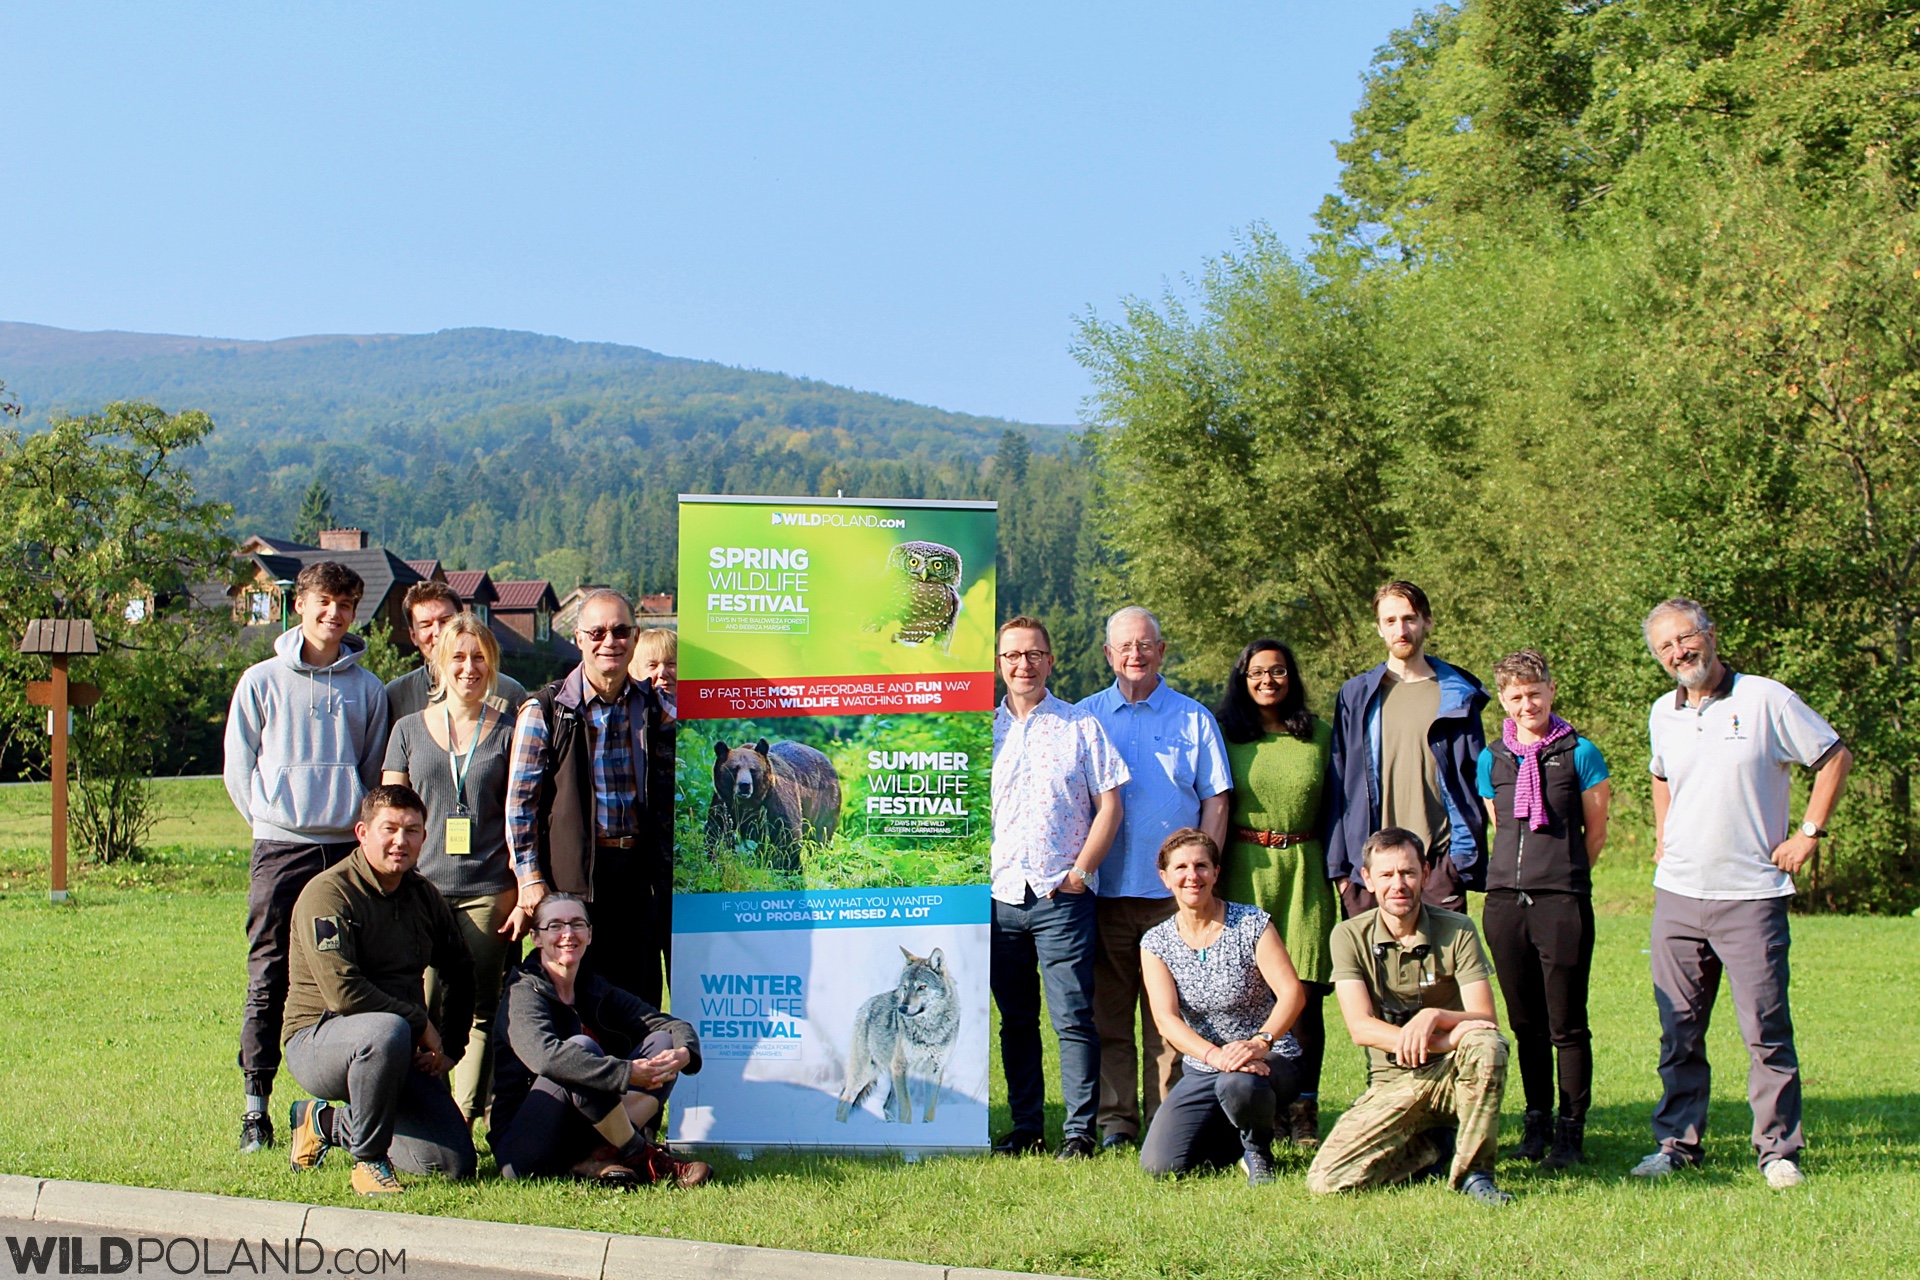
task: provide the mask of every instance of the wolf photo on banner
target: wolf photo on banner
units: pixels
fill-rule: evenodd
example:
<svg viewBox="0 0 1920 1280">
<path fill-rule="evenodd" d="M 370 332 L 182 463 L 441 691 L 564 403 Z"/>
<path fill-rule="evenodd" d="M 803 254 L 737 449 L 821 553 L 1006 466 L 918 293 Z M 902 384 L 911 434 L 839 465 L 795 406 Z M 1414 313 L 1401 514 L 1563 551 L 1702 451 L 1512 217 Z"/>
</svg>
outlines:
<svg viewBox="0 0 1920 1280">
<path fill-rule="evenodd" d="M 674 803 L 674 1002 L 699 1028 L 709 1067 L 678 1096 L 671 1121 L 676 1142 L 977 1150 L 987 1143 L 988 916 L 995 530 L 992 504 L 682 498 L 679 712 Z"/>
</svg>

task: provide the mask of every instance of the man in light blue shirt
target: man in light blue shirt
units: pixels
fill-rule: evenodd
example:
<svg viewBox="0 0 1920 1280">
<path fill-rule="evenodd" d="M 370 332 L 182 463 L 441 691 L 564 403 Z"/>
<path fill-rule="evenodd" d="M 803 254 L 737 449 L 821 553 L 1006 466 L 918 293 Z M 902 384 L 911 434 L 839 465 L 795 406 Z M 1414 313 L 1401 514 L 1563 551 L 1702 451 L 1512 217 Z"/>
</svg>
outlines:
<svg viewBox="0 0 1920 1280">
<path fill-rule="evenodd" d="M 1140 940 L 1147 931 L 1174 913 L 1174 902 L 1158 874 L 1157 855 L 1164 838 L 1180 828 L 1199 827 L 1224 849 L 1232 779 L 1222 736 L 1212 714 L 1198 702 L 1168 686 L 1159 672 L 1167 650 L 1156 617 L 1142 606 L 1128 606 L 1108 619 L 1105 653 L 1116 683 L 1077 705 L 1095 715 L 1131 776 L 1122 789 L 1123 819 L 1097 883 L 1094 1015 L 1101 1042 L 1099 1121 L 1105 1148 L 1134 1143 L 1180 1075 L 1180 1053 L 1162 1041 L 1147 1005 L 1141 977 Z M 1135 1046 L 1135 1014 L 1139 1016 L 1142 1044 Z"/>
</svg>

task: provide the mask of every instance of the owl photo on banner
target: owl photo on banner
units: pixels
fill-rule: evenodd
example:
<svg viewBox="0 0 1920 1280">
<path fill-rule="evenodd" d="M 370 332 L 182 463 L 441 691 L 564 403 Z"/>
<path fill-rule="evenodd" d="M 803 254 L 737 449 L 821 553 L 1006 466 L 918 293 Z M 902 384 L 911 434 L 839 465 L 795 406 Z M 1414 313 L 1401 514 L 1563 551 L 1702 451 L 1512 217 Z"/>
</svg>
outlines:
<svg viewBox="0 0 1920 1280">
<path fill-rule="evenodd" d="M 963 568 L 960 553 L 949 547 L 928 541 L 912 541 L 896 545 L 888 554 L 887 565 L 892 574 L 893 592 L 884 610 L 866 628 L 877 632 L 890 622 L 899 622 L 899 631 L 892 637 L 896 642 L 915 645 L 937 640 L 944 651 L 950 651 L 953 628 L 962 604 L 958 588 Z"/>
</svg>

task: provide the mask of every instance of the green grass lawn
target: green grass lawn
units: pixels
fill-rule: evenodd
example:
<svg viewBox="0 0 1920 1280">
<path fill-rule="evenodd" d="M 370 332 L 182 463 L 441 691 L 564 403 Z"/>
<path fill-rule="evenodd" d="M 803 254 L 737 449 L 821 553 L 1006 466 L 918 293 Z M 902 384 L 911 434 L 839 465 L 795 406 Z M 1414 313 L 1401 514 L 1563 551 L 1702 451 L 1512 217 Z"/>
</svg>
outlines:
<svg viewBox="0 0 1920 1280">
<path fill-rule="evenodd" d="M 1250 1190 L 1236 1173 L 1154 1184 L 1121 1156 L 1064 1167 L 1051 1160 L 936 1159 L 909 1166 L 896 1160 L 764 1155 L 752 1164 L 720 1160 L 720 1184 L 692 1195 L 659 1190 L 627 1195 L 567 1184 L 505 1184 L 490 1176 L 465 1187 L 418 1179 L 398 1209 L 472 1217 L 1088 1276 L 1260 1277 L 1297 1272 L 1328 1276 L 1880 1276 L 1903 1271 L 1920 1250 L 1920 1114 L 1914 1065 L 1920 1040 L 1904 976 L 1920 965 L 1920 920 L 1812 917 L 1795 920 L 1796 1006 L 1807 1093 L 1808 1183 L 1796 1192 L 1769 1193 L 1751 1164 L 1744 1059 L 1727 1001 L 1711 1041 L 1718 1074 L 1708 1167 L 1652 1187 L 1631 1182 L 1625 1169 L 1648 1149 L 1657 1034 L 1646 964 L 1647 868 L 1628 842 L 1608 862 L 1596 896 L 1603 905 L 1593 998 L 1598 1087 L 1586 1168 L 1555 1179 L 1507 1161 L 1499 1175 L 1521 1199 L 1505 1211 L 1485 1211 L 1433 1186 L 1333 1199 L 1306 1196 L 1303 1157 L 1285 1155 L 1280 1186 Z M 244 840 L 213 783 L 176 782 L 175 844 L 132 870 L 81 868 L 72 904 L 45 903 L 44 842 L 34 849 L 29 788 L 0 794 L 0 1007 L 0 1171 L 351 1205 L 344 1160 L 296 1177 L 282 1153 L 244 1158 L 235 1151 L 239 1078 L 232 1065 L 243 982 Z M 1339 1043 L 1329 1052 L 1324 1121 L 1362 1087 L 1360 1053 Z M 1517 1136 L 1518 1077 L 1509 1093 L 1509 1143 Z"/>
</svg>

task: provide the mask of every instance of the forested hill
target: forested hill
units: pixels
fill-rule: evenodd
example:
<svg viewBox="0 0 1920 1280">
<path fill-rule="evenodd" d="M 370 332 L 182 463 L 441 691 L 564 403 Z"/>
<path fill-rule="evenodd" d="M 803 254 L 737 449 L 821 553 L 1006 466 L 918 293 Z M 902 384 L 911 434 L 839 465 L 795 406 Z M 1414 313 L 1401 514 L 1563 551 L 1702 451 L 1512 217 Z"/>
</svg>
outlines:
<svg viewBox="0 0 1920 1280">
<path fill-rule="evenodd" d="M 1001 605 L 1065 621 L 1084 612 L 1082 516 L 1089 472 L 1066 430 L 953 413 L 806 379 L 666 356 L 638 348 L 487 329 L 450 330 L 426 335 L 317 336 L 258 342 L 129 333 L 86 333 L 0 322 L 0 380 L 21 403 L 28 431 L 55 415 L 89 413 L 116 399 L 150 400 L 169 410 L 204 409 L 218 425 L 205 450 L 187 460 L 201 493 L 233 504 L 235 532 L 296 532 L 316 481 L 331 498 L 326 521 L 363 527 L 380 543 L 455 566 L 553 578 L 563 593 L 581 576 L 647 592 L 674 589 L 678 492 L 993 498 L 1002 501 Z"/>
</svg>

